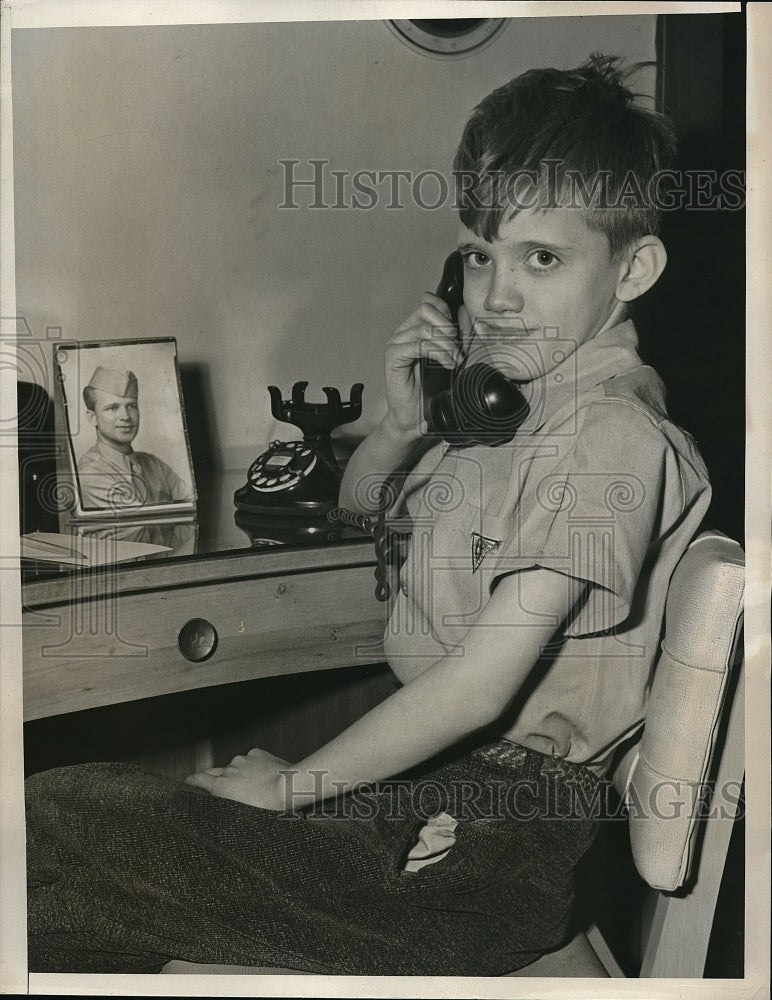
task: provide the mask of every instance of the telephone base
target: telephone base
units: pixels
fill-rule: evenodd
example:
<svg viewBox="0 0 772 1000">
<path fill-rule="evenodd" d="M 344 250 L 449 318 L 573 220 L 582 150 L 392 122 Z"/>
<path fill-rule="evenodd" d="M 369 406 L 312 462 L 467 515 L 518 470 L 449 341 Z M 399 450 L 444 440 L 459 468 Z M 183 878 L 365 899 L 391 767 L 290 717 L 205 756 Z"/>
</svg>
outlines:
<svg viewBox="0 0 772 1000">
<path fill-rule="evenodd" d="M 235 524 L 248 536 L 253 547 L 279 546 L 309 546 L 335 543 L 343 539 L 364 537 L 363 533 L 357 528 L 340 523 L 331 522 L 327 519 L 316 515 L 304 516 L 298 511 L 296 516 L 288 517 L 273 511 L 268 515 L 261 515 L 252 511 L 236 510 L 234 517 Z"/>
<path fill-rule="evenodd" d="M 261 516 L 280 517 L 324 517 L 335 505 L 338 500 L 305 500 L 295 499 L 285 505 L 277 504 L 269 505 L 254 502 L 255 492 L 245 485 L 234 493 L 234 505 L 240 511 Z"/>
</svg>

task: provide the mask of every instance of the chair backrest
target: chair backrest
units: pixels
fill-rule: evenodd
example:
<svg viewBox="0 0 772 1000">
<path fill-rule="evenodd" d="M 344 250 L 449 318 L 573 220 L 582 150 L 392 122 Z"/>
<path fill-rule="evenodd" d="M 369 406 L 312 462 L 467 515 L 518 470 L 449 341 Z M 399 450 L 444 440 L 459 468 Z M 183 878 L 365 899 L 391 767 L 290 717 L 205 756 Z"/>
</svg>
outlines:
<svg viewBox="0 0 772 1000">
<path fill-rule="evenodd" d="M 640 976 L 701 976 L 733 822 L 738 811 L 744 768 L 744 693 L 740 636 L 743 618 L 744 554 L 740 544 L 712 530 L 696 537 L 675 569 L 667 594 L 664 639 L 655 672 L 643 735 L 619 766 L 614 781 L 623 792 L 629 811 L 629 827 L 633 859 L 642 878 L 659 892 Z"/>
</svg>

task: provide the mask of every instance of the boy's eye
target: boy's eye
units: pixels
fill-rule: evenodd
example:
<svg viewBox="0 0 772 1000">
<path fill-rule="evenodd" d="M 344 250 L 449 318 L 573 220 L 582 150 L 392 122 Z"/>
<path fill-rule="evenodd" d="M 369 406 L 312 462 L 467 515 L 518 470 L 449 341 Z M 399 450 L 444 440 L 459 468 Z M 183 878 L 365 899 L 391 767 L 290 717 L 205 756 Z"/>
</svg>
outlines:
<svg viewBox="0 0 772 1000">
<path fill-rule="evenodd" d="M 490 257 L 482 251 L 472 251 L 463 255 L 464 263 L 469 267 L 473 268 L 486 267 L 490 262 Z"/>
<path fill-rule="evenodd" d="M 538 249 L 532 254 L 530 260 L 531 264 L 538 269 L 543 270 L 552 268 L 559 262 L 555 254 L 548 250 L 544 249 Z"/>
</svg>

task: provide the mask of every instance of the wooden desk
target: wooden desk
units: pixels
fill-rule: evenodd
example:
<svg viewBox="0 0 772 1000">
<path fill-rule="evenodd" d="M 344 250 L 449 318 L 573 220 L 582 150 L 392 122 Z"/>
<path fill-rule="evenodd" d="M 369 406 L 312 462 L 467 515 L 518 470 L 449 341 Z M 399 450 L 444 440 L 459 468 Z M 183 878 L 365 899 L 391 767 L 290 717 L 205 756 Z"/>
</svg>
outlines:
<svg viewBox="0 0 772 1000">
<path fill-rule="evenodd" d="M 373 542 L 365 537 L 306 548 L 249 548 L 246 534 L 233 530 L 233 506 L 226 502 L 202 511 L 203 549 L 189 556 L 60 573 L 47 579 L 28 580 L 23 587 L 24 719 L 33 720 L 71 712 L 238 681 L 383 661 L 381 645 L 386 611 L 375 599 Z M 180 630 L 194 618 L 209 624 L 217 641 L 210 656 L 197 662 L 186 657 L 180 649 Z M 230 535 L 215 542 L 205 523 L 213 509 L 224 516 Z M 227 499 L 234 479 L 226 477 L 222 488 Z"/>
</svg>

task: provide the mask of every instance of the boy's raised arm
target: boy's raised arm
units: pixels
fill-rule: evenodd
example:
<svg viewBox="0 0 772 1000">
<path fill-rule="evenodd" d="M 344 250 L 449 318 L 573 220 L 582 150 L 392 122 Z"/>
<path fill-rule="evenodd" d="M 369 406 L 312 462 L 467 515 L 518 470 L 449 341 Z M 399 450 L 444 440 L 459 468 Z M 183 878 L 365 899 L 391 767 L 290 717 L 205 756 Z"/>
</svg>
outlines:
<svg viewBox="0 0 772 1000">
<path fill-rule="evenodd" d="M 355 450 L 346 467 L 339 492 L 339 505 L 364 514 L 374 514 L 378 512 L 378 487 L 395 473 L 409 470 L 433 442 L 419 433 L 411 436 L 395 424 L 391 414 L 387 413 L 379 425 Z"/>
<path fill-rule="evenodd" d="M 426 291 L 419 306 L 397 330 L 385 351 L 385 370 L 387 413 L 379 425 L 362 443 L 353 454 L 344 474 L 338 499 L 342 506 L 367 514 L 378 512 L 378 490 L 367 488 L 397 472 L 407 472 L 433 442 L 425 436 L 426 427 L 422 412 L 423 405 L 418 361 L 423 357 L 431 357 L 450 369 L 456 367 L 462 358 L 457 330 L 450 320 L 450 310 L 446 303 L 436 295 Z M 458 318 L 462 326 L 468 326 L 468 317 L 462 307 Z"/>
</svg>

